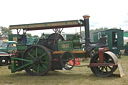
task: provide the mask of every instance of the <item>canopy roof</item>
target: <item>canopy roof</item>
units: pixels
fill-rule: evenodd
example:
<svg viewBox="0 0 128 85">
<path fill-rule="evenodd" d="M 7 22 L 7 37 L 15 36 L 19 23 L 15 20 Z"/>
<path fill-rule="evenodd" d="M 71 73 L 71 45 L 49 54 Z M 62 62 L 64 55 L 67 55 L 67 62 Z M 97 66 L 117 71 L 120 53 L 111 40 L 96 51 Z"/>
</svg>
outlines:
<svg viewBox="0 0 128 85">
<path fill-rule="evenodd" d="M 72 20 L 68 21 L 64 21 L 54 22 L 40 23 L 27 24 L 15 25 L 10 25 L 10 29 L 18 29 L 31 30 L 36 30 L 49 29 L 61 28 L 74 27 L 83 26 L 83 20 Z"/>
</svg>

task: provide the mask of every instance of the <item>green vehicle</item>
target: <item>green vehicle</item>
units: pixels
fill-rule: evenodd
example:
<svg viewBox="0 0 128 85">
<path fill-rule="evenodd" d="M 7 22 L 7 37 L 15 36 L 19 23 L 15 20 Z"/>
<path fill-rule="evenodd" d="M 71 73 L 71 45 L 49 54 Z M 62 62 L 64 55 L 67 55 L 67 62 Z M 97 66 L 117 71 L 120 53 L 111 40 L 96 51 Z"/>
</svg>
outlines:
<svg viewBox="0 0 128 85">
<path fill-rule="evenodd" d="M 119 57 L 117 58 L 121 58 L 121 55 L 120 50 L 123 50 L 124 48 L 123 32 L 123 30 L 119 29 L 108 29 L 108 30 L 96 32 L 93 34 L 93 38 L 95 42 L 99 40 L 98 39 L 102 37 L 106 37 L 107 39 L 106 38 L 106 42 L 107 48 L 108 46 L 110 51 L 111 51 Z"/>
<path fill-rule="evenodd" d="M 4 66 L 10 63 L 11 58 L 9 57 L 13 54 L 12 53 L 16 52 L 17 48 L 16 49 L 17 42 L 15 41 L 2 41 L 0 47 L 0 65 Z"/>
</svg>

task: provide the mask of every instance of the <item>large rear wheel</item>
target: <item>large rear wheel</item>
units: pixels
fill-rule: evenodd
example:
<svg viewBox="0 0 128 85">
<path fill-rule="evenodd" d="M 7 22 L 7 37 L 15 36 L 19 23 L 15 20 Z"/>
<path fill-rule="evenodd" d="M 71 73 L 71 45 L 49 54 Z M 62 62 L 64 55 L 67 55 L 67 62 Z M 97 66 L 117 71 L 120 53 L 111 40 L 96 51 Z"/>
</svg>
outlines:
<svg viewBox="0 0 128 85">
<path fill-rule="evenodd" d="M 31 75 L 38 76 L 40 76 L 46 74 L 51 68 L 51 57 L 52 59 L 50 51 L 45 47 L 40 45 L 34 45 L 36 46 L 32 46 L 28 48 L 25 52 L 23 56 L 24 59 L 33 60 L 33 64 L 30 65 L 25 67 L 25 71 Z M 24 64 L 28 62 L 23 62 Z"/>
<path fill-rule="evenodd" d="M 91 67 L 92 72 L 93 72 L 96 76 L 105 77 L 112 75 L 115 70 L 117 69 L 117 66 L 98 66 L 94 67 Z M 104 63 L 108 63 L 117 64 L 118 60 L 115 54 L 109 51 L 107 52 L 105 52 L 104 55 Z M 93 56 L 90 62 L 91 63 L 99 63 L 99 55 L 97 54 Z"/>
</svg>

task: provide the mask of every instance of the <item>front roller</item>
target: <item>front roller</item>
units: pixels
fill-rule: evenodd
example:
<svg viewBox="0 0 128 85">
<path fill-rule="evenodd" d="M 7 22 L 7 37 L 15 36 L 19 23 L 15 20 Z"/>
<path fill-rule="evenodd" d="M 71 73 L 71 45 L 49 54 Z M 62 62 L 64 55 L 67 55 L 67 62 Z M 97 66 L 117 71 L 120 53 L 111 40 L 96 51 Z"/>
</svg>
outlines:
<svg viewBox="0 0 128 85">
<path fill-rule="evenodd" d="M 103 61 L 101 64 L 100 61 L 99 54 L 94 55 L 90 61 L 90 65 L 91 63 L 95 66 L 90 66 L 91 70 L 96 76 L 105 77 L 112 75 L 113 73 L 117 68 L 118 59 L 117 58 L 115 54 L 109 51 L 105 52 L 104 51 L 103 57 Z"/>
<path fill-rule="evenodd" d="M 45 47 L 40 45 L 33 45 L 35 46 L 30 46 L 25 52 L 23 56 L 23 59 L 32 60 L 33 62 L 33 63 L 25 67 L 25 71 L 31 75 L 38 76 L 40 76 L 46 74 L 51 68 L 51 61 L 52 59 L 50 51 Z M 24 64 L 28 63 L 24 61 L 23 64 Z"/>
</svg>

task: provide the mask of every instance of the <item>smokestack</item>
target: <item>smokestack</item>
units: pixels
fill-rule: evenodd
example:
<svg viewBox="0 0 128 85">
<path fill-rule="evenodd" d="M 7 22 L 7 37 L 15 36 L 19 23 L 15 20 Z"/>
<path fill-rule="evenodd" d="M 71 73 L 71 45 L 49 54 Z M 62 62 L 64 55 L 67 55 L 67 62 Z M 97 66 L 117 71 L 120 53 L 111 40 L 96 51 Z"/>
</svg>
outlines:
<svg viewBox="0 0 128 85">
<path fill-rule="evenodd" d="M 85 46 L 89 45 L 90 39 L 89 26 L 89 17 L 91 16 L 87 15 L 84 15 L 83 18 L 84 18 L 84 22 L 85 32 Z"/>
</svg>

